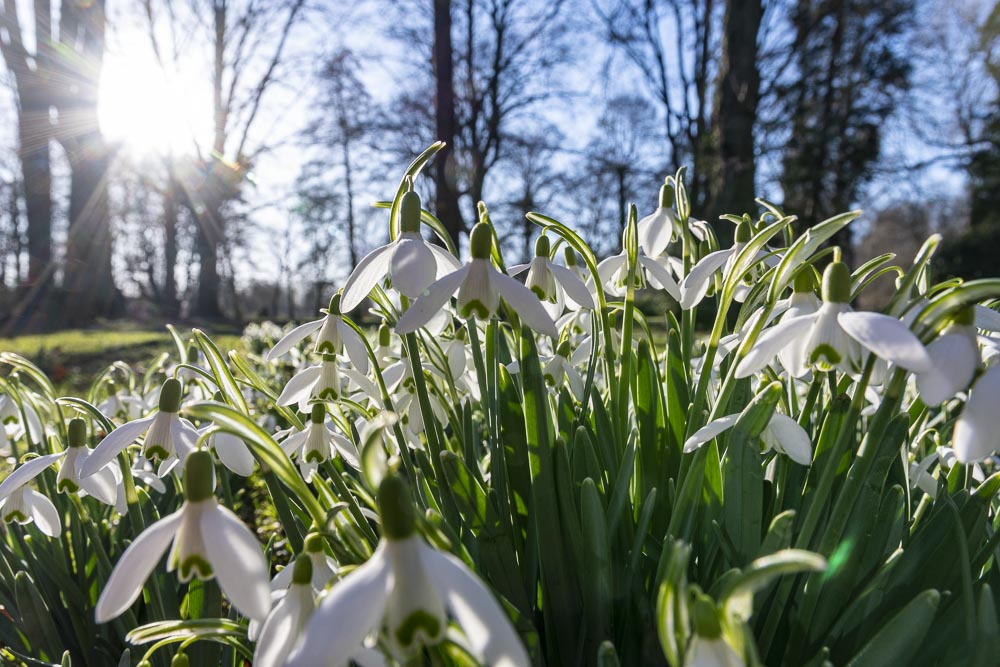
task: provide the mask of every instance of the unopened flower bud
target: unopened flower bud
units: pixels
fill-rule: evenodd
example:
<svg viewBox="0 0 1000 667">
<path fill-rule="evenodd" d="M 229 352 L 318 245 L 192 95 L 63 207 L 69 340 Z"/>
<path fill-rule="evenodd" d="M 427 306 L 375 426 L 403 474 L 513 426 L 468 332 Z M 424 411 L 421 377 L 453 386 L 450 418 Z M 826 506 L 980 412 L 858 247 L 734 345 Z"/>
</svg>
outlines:
<svg viewBox="0 0 1000 667">
<path fill-rule="evenodd" d="M 737 226 L 734 239 L 736 243 L 744 243 L 749 242 L 752 237 L 754 232 L 752 223 L 747 219 L 743 219 Z"/>
<path fill-rule="evenodd" d="M 175 654 L 171 661 L 171 667 L 190 667 L 190 661 L 186 653 L 179 652 Z"/>
</svg>

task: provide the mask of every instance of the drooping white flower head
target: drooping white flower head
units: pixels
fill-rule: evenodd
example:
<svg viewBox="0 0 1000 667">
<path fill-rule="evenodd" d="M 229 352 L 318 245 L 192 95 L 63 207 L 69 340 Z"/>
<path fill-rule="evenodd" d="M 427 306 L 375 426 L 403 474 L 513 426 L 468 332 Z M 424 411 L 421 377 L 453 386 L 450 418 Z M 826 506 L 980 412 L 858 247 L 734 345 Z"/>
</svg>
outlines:
<svg viewBox="0 0 1000 667">
<path fill-rule="evenodd" d="M 326 313 L 323 318 L 302 324 L 292 330 L 276 343 L 266 355 L 265 361 L 270 362 L 288 353 L 300 342 L 318 332 L 313 350 L 315 354 L 330 355 L 338 355 L 346 351 L 348 357 L 355 368 L 362 373 L 368 373 L 368 360 L 366 345 L 356 330 L 344 321 L 341 311 L 342 298 L 339 293 L 333 296 L 328 309 L 320 311 Z"/>
<path fill-rule="evenodd" d="M 282 444 L 282 448 L 290 457 L 296 454 L 300 469 L 306 482 L 311 482 L 319 465 L 329 459 L 339 455 L 351 466 L 356 469 L 360 467 L 358 451 L 355 445 L 345 437 L 326 426 L 327 409 L 324 403 L 314 403 L 311 409 L 310 420 L 304 429 L 288 436 Z"/>
<path fill-rule="evenodd" d="M 994 366 L 981 375 L 972 386 L 963 410 L 955 424 L 952 443 L 957 460 L 964 464 L 979 462 L 987 458 L 1000 447 L 1000 366 Z"/>
<path fill-rule="evenodd" d="M 378 497 L 384 537 L 370 560 L 337 583 L 323 599 L 307 625 L 301 641 L 288 659 L 287 667 L 311 667 L 315 665 L 345 666 L 369 635 L 385 627 L 387 644 L 402 661 L 414 655 L 424 646 L 436 644 L 444 638 L 450 615 L 465 633 L 474 657 L 490 665 L 506 667 L 528 667 L 530 660 L 509 619 L 488 589 L 457 558 L 430 548 L 417 533 L 412 502 L 404 481 L 389 475 L 380 486 Z"/>
<path fill-rule="evenodd" d="M 968 388 L 981 362 L 981 358 L 974 323 L 974 309 L 968 308 L 957 314 L 951 323 L 927 347 L 927 352 L 931 360 L 931 367 L 924 372 L 916 374 L 916 385 L 921 398 L 928 407 L 935 407 Z"/>
<path fill-rule="evenodd" d="M 514 276 L 527 271 L 525 286 L 535 293 L 552 316 L 557 317 L 562 314 L 567 299 L 572 309 L 594 307 L 594 297 L 584 281 L 571 269 L 554 263 L 550 258 L 550 244 L 547 236 L 543 233 L 536 241 L 534 258 L 530 263 L 517 265 L 510 268 L 510 275 Z"/>
<path fill-rule="evenodd" d="M 0 485 L 0 517 L 6 523 L 15 522 L 19 524 L 35 523 L 42 532 L 50 537 L 60 537 L 62 528 L 59 513 L 49 498 L 26 485 L 46 469 L 64 456 L 65 451 L 34 458 L 15 469 Z"/>
<path fill-rule="evenodd" d="M 663 289 L 676 301 L 680 301 L 681 295 L 679 287 L 672 273 L 680 269 L 680 266 L 674 258 L 668 256 L 654 257 L 646 254 L 640 246 L 637 256 L 637 263 L 633 278 L 633 288 L 642 289 L 648 285 L 656 289 Z M 629 268 L 627 252 L 623 249 L 621 253 L 606 258 L 597 264 L 597 272 L 606 293 L 613 296 L 625 296 L 627 287 Z"/>
<path fill-rule="evenodd" d="M 289 582 L 284 593 L 273 607 L 257 634 L 257 643 L 254 653 L 253 664 L 257 667 L 282 667 L 285 663 L 285 659 L 297 641 L 316 608 L 315 592 L 311 584 L 312 574 L 312 562 L 307 554 L 300 554 L 291 565 L 283 570 L 289 573 Z"/>
<path fill-rule="evenodd" d="M 823 371 L 837 370 L 852 375 L 861 371 L 864 348 L 879 358 L 911 371 L 919 373 L 930 369 L 931 361 L 924 346 L 906 325 L 891 316 L 870 312 L 857 312 L 848 304 L 851 294 L 850 271 L 844 263 L 837 261 L 826 266 L 823 279 L 823 303 L 816 312 L 786 319 L 764 331 L 753 347 L 739 363 L 735 373 L 738 378 L 746 377 L 765 368 L 780 352 L 799 340 L 803 340 L 801 350 L 794 350 L 796 358 L 789 360 L 790 372 L 798 373 L 807 368 Z"/>
<path fill-rule="evenodd" d="M 337 563 L 327 555 L 323 547 L 323 538 L 317 533 L 309 533 L 303 542 L 302 556 L 307 557 L 311 563 L 311 584 L 314 594 L 319 595 L 324 592 L 328 583 L 337 578 Z M 294 569 L 290 567 L 286 567 L 276 574 L 271 582 L 271 591 L 278 591 L 286 589 L 292 584 Z"/>
<path fill-rule="evenodd" d="M 191 423 L 179 417 L 182 389 L 180 382 L 170 377 L 164 383 L 159 396 L 159 410 L 152 416 L 129 422 L 115 429 L 100 442 L 80 468 L 80 477 L 89 477 L 103 468 L 143 434 L 142 456 L 152 461 L 161 463 L 159 473 L 162 477 L 196 447 L 198 432 Z"/>
<path fill-rule="evenodd" d="M 213 459 L 206 450 L 191 453 L 186 459 L 184 469 L 184 502 L 178 511 L 156 522 L 137 537 L 121 556 L 101 594 L 96 607 L 96 620 L 100 623 L 107 622 L 124 612 L 140 594 L 144 584 L 167 548 L 173 543 L 168 558 L 168 572 L 177 570 L 180 581 L 186 582 L 195 576 L 202 580 L 217 578 L 221 588 L 235 608 L 250 619 L 265 619 L 270 607 L 267 563 L 257 538 L 230 510 L 219 505 L 214 495 L 215 480 Z"/>
<path fill-rule="evenodd" d="M 436 280 L 460 269 L 461 263 L 446 250 L 425 241 L 421 236 L 421 202 L 417 193 L 411 190 L 403 194 L 399 207 L 400 234 L 395 240 L 372 251 L 359 262 L 345 283 L 341 305 L 344 311 L 350 311 L 357 307 L 379 282 L 388 278 L 393 288 L 408 298 L 416 298 Z"/>
<path fill-rule="evenodd" d="M 812 460 L 812 443 L 807 433 L 794 419 L 775 411 L 760 436 L 765 452 L 771 450 L 787 456 L 799 465 L 809 465 Z M 723 432 L 736 424 L 740 414 L 733 414 L 714 419 L 694 433 L 685 443 L 683 449 L 684 453 L 691 453 Z"/>
<path fill-rule="evenodd" d="M 555 338 L 558 334 L 554 323 L 535 294 L 523 285 L 494 268 L 490 260 L 494 234 L 487 223 L 477 223 L 470 235 L 470 250 L 471 258 L 468 264 L 438 280 L 427 288 L 401 317 L 395 330 L 400 334 L 412 333 L 426 324 L 449 300 L 457 292 L 459 315 L 466 318 L 473 316 L 485 320 L 494 317 L 502 297 L 526 325 L 545 335 Z"/>
<path fill-rule="evenodd" d="M 663 253 L 669 244 L 677 240 L 681 233 L 680 223 L 672 205 L 673 196 L 671 187 L 665 183 L 660 187 L 658 206 L 653 213 L 639 220 L 637 224 L 637 238 L 639 246 L 648 257 L 657 257 Z"/>
</svg>

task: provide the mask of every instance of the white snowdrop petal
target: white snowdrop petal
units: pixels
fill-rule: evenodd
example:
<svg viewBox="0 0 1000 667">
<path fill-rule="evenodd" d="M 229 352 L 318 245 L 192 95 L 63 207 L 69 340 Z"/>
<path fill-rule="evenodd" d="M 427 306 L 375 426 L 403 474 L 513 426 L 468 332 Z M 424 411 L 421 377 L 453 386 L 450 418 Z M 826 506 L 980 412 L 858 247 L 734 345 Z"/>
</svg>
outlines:
<svg viewBox="0 0 1000 667">
<path fill-rule="evenodd" d="M 638 260 L 640 264 L 657 283 L 676 301 L 681 301 L 681 293 L 680 288 L 668 269 L 654 259 L 643 255 L 639 255 Z"/>
<path fill-rule="evenodd" d="M 510 277 L 495 271 L 489 278 L 499 294 L 518 315 L 524 323 L 536 331 L 553 338 L 558 336 L 558 332 L 552 319 L 545 310 L 536 295 L 530 290 Z"/>
<path fill-rule="evenodd" d="M 738 418 L 739 414 L 734 414 L 721 417 L 710 422 L 698 430 L 684 443 L 683 450 L 684 453 L 690 453 L 696 450 L 701 446 L 735 424 Z"/>
<path fill-rule="evenodd" d="M 120 615 L 134 602 L 141 592 L 144 584 L 174 537 L 182 517 L 182 510 L 168 516 L 150 526 L 133 541 L 121 556 L 102 592 L 96 607 L 96 622 L 104 623 Z"/>
<path fill-rule="evenodd" d="M 434 255 L 437 266 L 437 271 L 435 279 L 438 280 L 451 273 L 457 271 L 462 268 L 462 263 L 453 255 L 445 249 L 433 244 L 427 244 Z"/>
<path fill-rule="evenodd" d="M 47 497 L 32 489 L 26 489 L 24 495 L 25 501 L 38 528 L 46 535 L 53 538 L 60 537 L 62 530 L 60 516 L 52 501 Z"/>
<path fill-rule="evenodd" d="M 929 344 L 927 350 L 932 360 L 932 366 L 925 372 L 916 374 L 916 385 L 921 398 L 926 405 L 934 408 L 968 387 L 980 363 L 980 354 L 975 338 L 959 333 L 946 333 Z"/>
<path fill-rule="evenodd" d="M 975 316 L 975 326 L 979 329 L 996 332 L 1000 332 L 1000 312 L 991 308 L 978 304 L 974 306 Z"/>
<path fill-rule="evenodd" d="M 347 313 L 354 309 L 367 297 L 378 282 L 387 275 L 395 243 L 391 243 L 374 250 L 359 261 L 346 282 L 342 291 L 340 304 L 341 312 Z"/>
<path fill-rule="evenodd" d="M 815 320 L 815 315 L 805 315 L 787 319 L 762 332 L 746 355 L 740 361 L 735 372 L 735 377 L 740 378 L 747 377 L 767 366 L 783 348 L 798 337 L 803 336 L 812 326 Z"/>
<path fill-rule="evenodd" d="M 812 460 L 812 444 L 806 431 L 793 419 L 783 414 L 775 412 L 765 430 L 767 434 L 764 438 L 765 442 L 778 452 L 786 455 L 799 465 L 809 465 Z"/>
<path fill-rule="evenodd" d="M 995 366 L 978 379 L 972 388 L 965 406 L 955 425 L 953 435 L 953 445 L 954 453 L 958 461 L 965 464 L 981 461 L 991 455 L 1000 444 L 1000 366 Z"/>
<path fill-rule="evenodd" d="M 356 370 L 363 374 L 368 372 L 369 364 L 369 359 L 365 343 L 358 332 L 341 320 L 337 325 L 348 357 Z"/>
<path fill-rule="evenodd" d="M 213 437 L 213 444 L 220 461 L 235 474 L 245 477 L 252 475 L 254 467 L 254 457 L 245 443 L 237 436 L 227 433 L 218 432 Z"/>
<path fill-rule="evenodd" d="M 340 666 L 346 665 L 350 656 L 361 647 L 367 635 L 379 625 L 383 615 L 390 582 L 387 572 L 386 546 L 384 541 L 376 550 L 371 559 L 335 585 L 323 599 L 307 624 L 299 644 L 289 657 L 285 667 L 310 667 L 335 665 Z"/>
<path fill-rule="evenodd" d="M 846 333 L 877 356 L 910 371 L 924 372 L 930 369 L 932 363 L 926 349 L 914 333 L 902 322 L 890 316 L 878 313 L 846 310 L 838 315 L 837 320 Z"/>
<path fill-rule="evenodd" d="M 145 433 L 155 417 L 155 415 L 130 422 L 117 428 L 105 437 L 95 448 L 87 458 L 80 470 L 81 477 L 87 477 L 93 474 L 113 460 L 123 450 L 137 440 L 139 436 Z"/>
<path fill-rule="evenodd" d="M 389 266 L 389 274 L 393 287 L 402 294 L 410 298 L 415 298 L 435 280 L 437 271 L 437 266 L 434 254 L 423 240 L 415 236 L 411 237 L 401 237 L 397 240 L 395 249 L 391 252 L 391 260 Z"/>
<path fill-rule="evenodd" d="M 312 388 L 319 379 L 322 373 L 322 366 L 311 366 L 301 371 L 291 378 L 284 388 L 276 401 L 277 405 L 289 405 L 301 402 L 303 399 L 308 397 Z"/>
<path fill-rule="evenodd" d="M 672 217 L 673 211 L 659 206 L 653 213 L 641 219 L 637 224 L 638 244 L 648 256 L 655 257 L 661 254 L 667 247 L 673 238 L 674 230 Z"/>
<path fill-rule="evenodd" d="M 298 638 L 298 630 L 303 612 L 300 605 L 294 603 L 296 598 L 290 595 L 285 595 L 277 603 L 267 617 L 259 631 L 253 662 L 254 667 L 280 667 L 284 666 L 284 660 L 293 647 Z"/>
<path fill-rule="evenodd" d="M 710 280 L 716 271 L 724 265 L 732 254 L 733 248 L 713 252 L 702 258 L 691 270 L 682 282 L 679 288 L 681 297 L 679 301 L 682 309 L 687 310 L 698 304 L 706 295 L 710 285 Z"/>
<path fill-rule="evenodd" d="M 421 555 L 425 570 L 436 588 L 444 594 L 446 604 L 467 637 L 474 652 L 492 667 L 529 667 L 531 663 L 528 655 L 511 622 L 491 591 L 459 560 L 450 554 L 438 552 L 421 543 Z"/>
<path fill-rule="evenodd" d="M 293 329 L 278 341 L 275 345 L 267 354 L 265 358 L 265 362 L 270 362 L 285 354 L 293 348 L 300 342 L 316 331 L 321 328 L 325 320 L 321 319 L 308 322 L 298 326 Z"/>
<path fill-rule="evenodd" d="M 402 334 L 412 333 L 428 323 L 434 315 L 438 313 L 462 284 L 471 268 L 467 265 L 460 269 L 438 280 L 426 289 L 400 318 L 396 327 L 397 333 Z"/>
<path fill-rule="evenodd" d="M 64 456 L 66 451 L 39 457 L 32 459 L 15 469 L 0 485 L 0 500 L 4 499 L 14 491 L 33 479 Z"/>
<path fill-rule="evenodd" d="M 267 563 L 260 544 L 255 536 L 236 515 L 226 508 L 217 504 L 213 507 L 206 507 L 201 516 L 201 528 L 206 554 L 222 590 L 238 610 L 247 617 L 255 619 L 265 619 L 270 608 L 270 593 Z"/>
<path fill-rule="evenodd" d="M 594 297 L 587 285 L 571 270 L 560 265 L 549 262 L 549 268 L 553 275 L 568 297 L 575 303 L 580 306 L 593 309 L 594 305 Z"/>
<path fill-rule="evenodd" d="M 117 497 L 117 484 L 113 472 L 113 468 L 104 468 L 91 476 L 80 480 L 80 487 L 89 494 L 101 502 L 108 505 L 115 505 Z"/>
</svg>

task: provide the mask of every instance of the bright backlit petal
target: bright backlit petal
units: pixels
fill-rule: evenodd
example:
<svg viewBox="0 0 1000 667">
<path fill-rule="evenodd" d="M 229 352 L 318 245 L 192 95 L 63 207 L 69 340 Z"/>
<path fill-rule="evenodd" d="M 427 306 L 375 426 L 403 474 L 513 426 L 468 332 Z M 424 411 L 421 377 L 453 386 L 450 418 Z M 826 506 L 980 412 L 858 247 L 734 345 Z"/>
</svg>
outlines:
<svg viewBox="0 0 1000 667">
<path fill-rule="evenodd" d="M 289 657 L 285 667 L 346 666 L 351 655 L 361 647 L 367 635 L 379 626 L 385 607 L 390 581 L 387 570 L 386 545 L 384 541 L 376 550 L 371 559 L 335 585 L 322 600 L 306 626 L 300 643 Z"/>
<path fill-rule="evenodd" d="M 499 272 L 493 272 L 490 277 L 491 282 L 499 294 L 516 313 L 526 325 L 543 334 L 554 338 L 558 336 L 558 332 L 552 319 L 545 310 L 537 296 L 530 290 L 515 280 Z"/>
<path fill-rule="evenodd" d="M 665 250 L 673 238 L 675 230 L 674 210 L 662 207 L 658 207 L 653 213 L 643 218 L 637 224 L 638 244 L 649 257 L 657 257 Z"/>
<path fill-rule="evenodd" d="M 387 275 L 392 256 L 392 251 L 395 247 L 395 242 L 390 244 L 377 248 L 360 260 L 346 282 L 341 297 L 340 308 L 343 313 L 349 312 L 358 306 L 371 292 L 375 285 Z"/>
<path fill-rule="evenodd" d="M 255 536 L 236 515 L 226 508 L 217 504 L 213 507 L 206 507 L 201 516 L 201 533 L 208 559 L 223 591 L 236 609 L 249 618 L 264 620 L 270 608 L 270 593 L 267 561 L 264 556 L 261 545 Z"/>
<path fill-rule="evenodd" d="M 312 366 L 301 371 L 291 378 L 276 401 L 277 405 L 289 405 L 301 402 L 303 399 L 308 397 L 315 383 L 319 380 L 322 373 L 322 366 Z"/>
<path fill-rule="evenodd" d="M 650 277 L 657 283 L 676 301 L 680 301 L 681 297 L 681 293 L 680 288 L 668 269 L 655 259 L 640 254 L 638 260 L 641 265 L 647 272 Z"/>
<path fill-rule="evenodd" d="M 680 302 L 681 308 L 687 310 L 698 304 L 706 295 L 710 285 L 710 280 L 716 271 L 724 265 L 732 254 L 733 248 L 713 252 L 702 258 L 691 270 L 689 274 L 685 277 L 680 286 Z"/>
<path fill-rule="evenodd" d="M 95 616 L 98 623 L 104 623 L 120 615 L 132 604 L 139 595 L 145 582 L 174 537 L 182 517 L 183 509 L 156 522 L 137 537 L 121 556 L 102 592 L 97 604 Z"/>
<path fill-rule="evenodd" d="M 461 285 L 469 271 L 469 264 L 460 269 L 440 279 L 427 288 L 422 294 L 399 319 L 396 329 L 397 333 L 402 334 L 412 333 L 429 322 L 433 316 L 439 312 Z"/>
<path fill-rule="evenodd" d="M 916 385 L 921 398 L 926 405 L 934 407 L 968 388 L 980 363 L 980 355 L 975 336 L 971 336 L 960 333 L 946 333 L 928 344 L 927 351 L 932 360 L 932 367 L 925 372 L 916 374 Z"/>
<path fill-rule="evenodd" d="M 298 633 L 305 620 L 305 616 L 311 612 L 311 600 L 306 600 L 300 595 L 301 591 L 290 590 L 287 595 L 283 596 L 268 615 L 259 633 L 253 663 L 254 667 L 283 667 L 285 658 L 291 650 L 298 638 Z M 311 595 L 311 591 L 306 591 L 306 595 Z"/>
<path fill-rule="evenodd" d="M 466 635 L 474 652 L 492 667 L 529 667 L 531 663 L 528 655 L 510 620 L 490 590 L 459 560 L 450 554 L 437 551 L 422 544 L 421 555 L 425 570 L 437 589 L 443 593 L 448 608 Z"/>
<path fill-rule="evenodd" d="M 213 444 L 220 461 L 235 474 L 246 477 L 252 474 L 254 467 L 254 458 L 247 446 L 240 438 L 231 434 L 218 432 L 213 437 Z"/>
<path fill-rule="evenodd" d="M 890 316 L 878 313 L 846 310 L 838 315 L 838 322 L 846 333 L 877 356 L 910 371 L 925 372 L 930 369 L 932 363 L 926 349 L 914 333 L 902 322 Z"/>
<path fill-rule="evenodd" d="M 809 465 L 812 460 L 812 444 L 807 433 L 796 421 L 785 415 L 775 412 L 765 430 L 762 434 L 762 438 L 767 445 L 776 451 L 784 454 L 800 465 Z"/>
<path fill-rule="evenodd" d="M 419 236 L 407 237 L 403 236 L 396 243 L 392 253 L 389 268 L 389 274 L 393 287 L 402 294 L 410 298 L 415 298 L 435 280 L 437 270 L 435 256 L 426 243 Z"/>
<path fill-rule="evenodd" d="M 275 345 L 267 354 L 265 360 L 268 363 L 285 354 L 314 332 L 321 328 L 325 320 L 321 319 L 305 323 L 296 327 L 278 341 Z"/>
<path fill-rule="evenodd" d="M 131 444 L 148 429 L 155 416 L 129 422 L 117 428 L 104 438 L 87 458 L 80 469 L 80 477 L 87 477 L 95 473 L 109 463 L 122 451 Z"/>
<path fill-rule="evenodd" d="M 587 285 L 571 270 L 560 265 L 549 262 L 549 268 L 556 280 L 565 292 L 567 297 L 579 306 L 592 309 L 594 306 L 594 297 Z"/>
<path fill-rule="evenodd" d="M 83 490 L 101 502 L 108 505 L 115 505 L 117 497 L 117 483 L 113 472 L 114 468 L 109 467 L 101 470 L 89 477 L 80 480 L 80 485 Z"/>
<path fill-rule="evenodd" d="M 739 414 L 734 414 L 721 417 L 710 422 L 694 433 L 685 443 L 683 449 L 683 453 L 689 453 L 695 451 L 701 446 L 714 438 L 721 433 L 735 424 L 738 418 Z"/>
<path fill-rule="evenodd" d="M 463 264 L 453 255 L 445 249 L 433 244 L 428 245 L 434 255 L 437 267 L 435 279 L 438 280 L 449 274 L 459 270 Z"/>
<path fill-rule="evenodd" d="M 341 320 L 337 325 L 348 357 L 356 370 L 364 375 L 368 372 L 369 364 L 369 359 L 365 343 L 358 332 L 350 326 Z"/>
<path fill-rule="evenodd" d="M 65 455 L 66 451 L 34 458 L 15 469 L 0 485 L 0 500 L 4 499 L 14 491 L 33 479 Z"/>
<path fill-rule="evenodd" d="M 783 348 L 796 338 L 802 336 L 808 331 L 815 321 L 815 315 L 805 315 L 785 320 L 774 326 L 762 332 L 752 347 L 740 361 L 735 372 L 735 377 L 740 378 L 747 377 L 767 366 Z"/>
</svg>

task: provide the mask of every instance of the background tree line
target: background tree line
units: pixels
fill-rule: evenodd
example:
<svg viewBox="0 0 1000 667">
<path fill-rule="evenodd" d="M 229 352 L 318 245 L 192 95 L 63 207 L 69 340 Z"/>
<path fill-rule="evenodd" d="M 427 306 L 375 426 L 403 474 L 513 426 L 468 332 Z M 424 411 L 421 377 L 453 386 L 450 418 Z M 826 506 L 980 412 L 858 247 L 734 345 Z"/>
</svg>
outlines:
<svg viewBox="0 0 1000 667">
<path fill-rule="evenodd" d="M 0 31 L 7 135 L 0 136 L 0 323 L 7 331 L 84 324 L 101 317 L 228 319 L 291 317 L 316 308 L 365 252 L 386 238 L 384 214 L 368 205 L 391 192 L 402 165 L 436 138 L 448 142 L 418 186 L 457 243 L 475 221 L 477 201 L 487 200 L 511 254 L 527 257 L 534 232 L 522 215 L 540 209 L 580 226 L 603 253 L 616 251 L 629 202 L 650 211 L 663 176 L 687 164 L 695 215 L 705 219 L 756 210 L 755 195 L 778 202 L 807 225 L 861 204 L 868 210 L 862 238 L 838 238 L 850 261 L 905 247 L 932 230 L 944 232 L 950 270 L 970 277 L 995 273 L 991 257 L 1000 246 L 1000 13 L 993 2 L 928 0 L 369 0 L 347 7 L 318 0 L 95 0 L 2 0 Z M 151 57 L 150 75 L 204 82 L 201 98 L 182 85 L 174 96 L 203 117 L 206 130 L 167 150 L 130 152 L 127 140 L 110 140 L 99 110 L 105 61 L 132 53 L 119 45 L 138 41 Z"/>
</svg>

